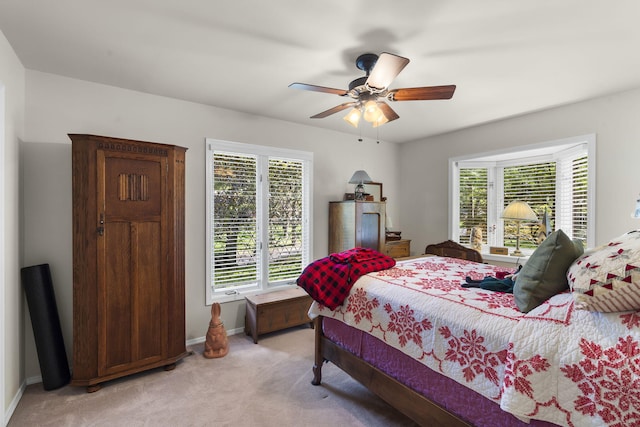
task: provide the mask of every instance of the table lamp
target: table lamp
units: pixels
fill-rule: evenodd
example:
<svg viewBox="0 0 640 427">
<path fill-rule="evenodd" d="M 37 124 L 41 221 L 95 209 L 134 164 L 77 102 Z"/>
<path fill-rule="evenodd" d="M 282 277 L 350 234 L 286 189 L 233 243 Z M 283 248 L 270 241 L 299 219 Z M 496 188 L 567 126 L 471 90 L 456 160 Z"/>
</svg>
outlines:
<svg viewBox="0 0 640 427">
<path fill-rule="evenodd" d="M 367 173 L 363 170 L 357 170 L 350 179 L 349 183 L 353 184 L 357 184 L 354 191 L 354 196 L 355 200 L 361 200 L 361 201 L 365 199 L 364 184 L 373 182 Z"/>
<path fill-rule="evenodd" d="M 512 252 L 511 256 L 521 256 L 523 255 L 519 248 L 520 234 L 520 224 L 524 221 L 530 222 L 537 221 L 538 217 L 528 204 L 523 201 L 516 200 L 510 203 L 504 210 L 501 216 L 502 219 L 510 221 L 515 221 L 517 225 L 516 240 L 516 249 Z"/>
</svg>

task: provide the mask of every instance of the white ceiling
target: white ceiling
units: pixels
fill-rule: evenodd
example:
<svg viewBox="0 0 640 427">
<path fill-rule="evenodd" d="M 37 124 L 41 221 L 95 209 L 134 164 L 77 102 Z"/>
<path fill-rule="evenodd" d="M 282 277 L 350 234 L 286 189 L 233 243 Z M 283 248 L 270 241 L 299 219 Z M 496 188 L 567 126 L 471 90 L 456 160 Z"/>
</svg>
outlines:
<svg viewBox="0 0 640 427">
<path fill-rule="evenodd" d="M 337 0 L 321 1 L 287 0 L 1 0 L 0 5 L 0 28 L 26 68 L 230 109 L 395 142 L 406 142 L 437 134 L 625 90 L 640 87 L 640 2 L 636 0 Z M 355 130 L 342 120 L 341 112 L 321 120 L 308 117 L 346 101 L 339 96 L 287 88 L 292 81 L 345 89 L 350 81 L 365 74 L 355 66 L 355 58 L 362 53 L 385 51 L 408 57 L 411 61 L 389 88 L 457 84 L 457 89 L 452 100 L 394 102 L 390 104 L 401 118 L 374 130 L 368 123 Z"/>
</svg>

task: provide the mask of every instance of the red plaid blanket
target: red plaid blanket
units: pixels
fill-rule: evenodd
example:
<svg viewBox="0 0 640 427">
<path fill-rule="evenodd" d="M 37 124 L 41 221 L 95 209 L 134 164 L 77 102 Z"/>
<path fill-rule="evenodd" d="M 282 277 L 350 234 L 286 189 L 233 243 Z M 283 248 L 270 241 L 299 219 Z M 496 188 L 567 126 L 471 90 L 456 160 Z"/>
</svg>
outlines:
<svg viewBox="0 0 640 427">
<path fill-rule="evenodd" d="M 316 301 L 333 310 L 342 304 L 356 280 L 367 273 L 392 268 L 396 263 L 394 259 L 372 249 L 357 247 L 346 251 L 332 254 L 328 257 L 322 258 L 313 262 L 307 266 L 297 280 L 297 284 L 301 287 Z"/>
</svg>

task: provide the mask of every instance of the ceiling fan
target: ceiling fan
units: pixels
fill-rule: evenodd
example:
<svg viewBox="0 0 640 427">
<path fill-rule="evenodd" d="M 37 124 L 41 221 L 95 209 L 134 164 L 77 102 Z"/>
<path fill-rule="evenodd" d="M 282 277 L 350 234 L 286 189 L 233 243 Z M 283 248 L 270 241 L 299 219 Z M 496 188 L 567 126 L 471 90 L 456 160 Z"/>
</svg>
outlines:
<svg viewBox="0 0 640 427">
<path fill-rule="evenodd" d="M 348 90 L 332 88 L 302 83 L 292 83 L 288 87 L 304 90 L 327 93 L 342 96 L 349 96 L 352 100 L 312 116 L 311 118 L 323 118 L 351 107 L 351 111 L 343 118 L 353 126 L 357 127 L 361 116 L 375 127 L 379 126 L 399 118 L 398 114 L 384 101 L 401 101 L 449 99 L 453 96 L 456 86 L 452 85 L 409 88 L 389 89 L 390 84 L 409 62 L 409 59 L 393 54 L 384 52 L 379 55 L 368 53 L 360 55 L 356 60 L 356 65 L 358 69 L 365 71 L 366 75 L 350 82 Z"/>
</svg>

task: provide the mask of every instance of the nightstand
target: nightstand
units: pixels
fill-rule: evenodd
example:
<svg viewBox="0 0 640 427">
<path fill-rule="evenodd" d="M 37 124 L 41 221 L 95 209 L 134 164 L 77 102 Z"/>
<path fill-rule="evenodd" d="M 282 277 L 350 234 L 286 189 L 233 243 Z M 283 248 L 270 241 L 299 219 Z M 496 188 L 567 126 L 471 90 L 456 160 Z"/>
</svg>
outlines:
<svg viewBox="0 0 640 427">
<path fill-rule="evenodd" d="M 385 242 L 384 254 L 393 258 L 399 258 L 406 257 L 410 256 L 410 244 L 411 240 L 403 239 L 399 240 L 390 240 Z"/>
</svg>

